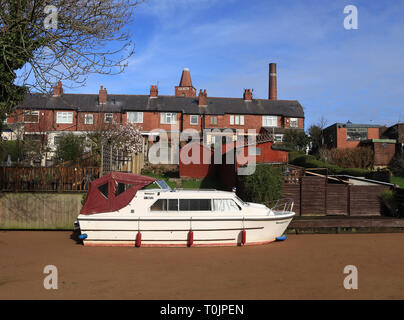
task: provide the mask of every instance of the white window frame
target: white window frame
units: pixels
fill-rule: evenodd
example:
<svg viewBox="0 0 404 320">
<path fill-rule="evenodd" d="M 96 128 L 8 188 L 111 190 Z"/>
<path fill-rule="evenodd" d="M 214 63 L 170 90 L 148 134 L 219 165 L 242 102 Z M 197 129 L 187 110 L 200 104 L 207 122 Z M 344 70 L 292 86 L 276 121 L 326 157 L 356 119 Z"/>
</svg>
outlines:
<svg viewBox="0 0 404 320">
<path fill-rule="evenodd" d="M 283 139 L 284 135 L 282 134 L 275 134 L 274 138 L 274 142 L 283 142 Z"/>
<path fill-rule="evenodd" d="M 57 112 L 56 115 L 56 123 L 59 124 L 72 124 L 73 122 L 73 112 Z"/>
<path fill-rule="evenodd" d="M 277 127 L 278 125 L 278 117 L 276 116 L 262 116 L 262 126 L 265 127 Z"/>
<path fill-rule="evenodd" d="M 143 123 L 143 112 L 127 112 L 127 122 L 130 123 Z"/>
<path fill-rule="evenodd" d="M 293 128 L 298 128 L 298 118 L 291 118 L 289 119 L 290 123 L 290 127 Z M 292 124 L 293 122 L 293 126 Z"/>
<path fill-rule="evenodd" d="M 244 125 L 244 115 L 240 115 L 240 125 Z"/>
<path fill-rule="evenodd" d="M 177 113 L 161 113 L 160 122 L 162 124 L 176 124 L 177 122 Z"/>
<path fill-rule="evenodd" d="M 213 125 L 217 125 L 217 116 L 210 116 L 210 124 Z"/>
<path fill-rule="evenodd" d="M 193 114 L 189 116 L 189 124 L 194 125 L 198 125 L 199 121 L 198 119 L 199 119 L 198 115 L 197 114 Z M 196 118 L 196 122 L 194 121 L 193 123 L 192 119 L 193 117 L 195 121 Z"/>
<path fill-rule="evenodd" d="M 84 124 L 93 125 L 94 123 L 94 115 L 92 114 L 85 114 L 84 117 Z M 87 121 L 90 119 L 91 119 L 91 121 Z"/>
<path fill-rule="evenodd" d="M 234 115 L 230 115 L 230 125 L 234 125 Z"/>
<path fill-rule="evenodd" d="M 104 116 L 104 123 L 113 123 L 113 113 L 105 113 Z M 110 116 L 111 117 L 111 121 L 107 121 L 107 116 Z"/>
<path fill-rule="evenodd" d="M 25 113 L 24 111 L 23 118 L 23 122 L 26 123 L 39 123 L 39 119 L 40 115 L 39 111 L 26 111 Z M 26 115 L 37 115 L 37 121 L 26 121 L 25 118 Z"/>
</svg>

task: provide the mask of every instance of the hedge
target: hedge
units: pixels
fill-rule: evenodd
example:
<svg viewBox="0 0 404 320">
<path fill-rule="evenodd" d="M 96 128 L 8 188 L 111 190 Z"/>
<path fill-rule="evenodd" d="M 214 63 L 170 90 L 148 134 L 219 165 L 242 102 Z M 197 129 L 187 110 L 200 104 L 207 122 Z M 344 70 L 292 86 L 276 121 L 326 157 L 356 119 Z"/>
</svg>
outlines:
<svg viewBox="0 0 404 320">
<path fill-rule="evenodd" d="M 296 158 L 290 162 L 291 164 L 307 168 L 327 168 L 329 174 L 338 175 L 362 176 L 367 177 L 372 171 L 364 169 L 356 168 L 341 168 L 335 165 L 318 160 L 314 156 L 310 155 L 303 155 Z"/>
</svg>

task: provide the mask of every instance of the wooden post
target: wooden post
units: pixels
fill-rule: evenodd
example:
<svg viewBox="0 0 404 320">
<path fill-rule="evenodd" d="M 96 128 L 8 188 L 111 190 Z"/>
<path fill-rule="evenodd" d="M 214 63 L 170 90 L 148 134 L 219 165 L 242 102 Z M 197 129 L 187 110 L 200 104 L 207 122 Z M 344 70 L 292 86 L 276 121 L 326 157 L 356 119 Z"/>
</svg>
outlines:
<svg viewBox="0 0 404 320">
<path fill-rule="evenodd" d="M 349 217 L 351 214 L 351 210 L 350 199 L 351 201 L 350 197 L 351 199 L 350 195 L 351 191 L 350 188 L 351 190 L 349 183 L 347 186 L 347 213 Z"/>
</svg>

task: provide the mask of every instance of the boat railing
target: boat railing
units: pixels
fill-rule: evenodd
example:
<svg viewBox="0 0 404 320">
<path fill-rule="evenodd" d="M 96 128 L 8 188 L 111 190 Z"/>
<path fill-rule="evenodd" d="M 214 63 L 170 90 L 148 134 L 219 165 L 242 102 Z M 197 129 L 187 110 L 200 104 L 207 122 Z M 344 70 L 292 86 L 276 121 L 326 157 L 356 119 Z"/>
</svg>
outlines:
<svg viewBox="0 0 404 320">
<path fill-rule="evenodd" d="M 281 198 L 283 199 L 276 200 L 274 204 L 271 208 L 272 211 L 288 212 L 292 212 L 294 204 L 294 203 L 293 199 L 289 198 Z"/>
</svg>

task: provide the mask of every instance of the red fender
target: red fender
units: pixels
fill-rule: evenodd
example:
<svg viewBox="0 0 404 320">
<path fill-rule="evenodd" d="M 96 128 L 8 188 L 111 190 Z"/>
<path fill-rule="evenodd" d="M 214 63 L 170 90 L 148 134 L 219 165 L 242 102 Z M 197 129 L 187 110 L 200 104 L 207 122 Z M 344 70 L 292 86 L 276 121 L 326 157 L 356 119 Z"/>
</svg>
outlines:
<svg viewBox="0 0 404 320">
<path fill-rule="evenodd" d="M 194 235 L 192 230 L 190 230 L 188 234 L 188 247 L 191 247 L 193 245 L 194 239 Z"/>
<path fill-rule="evenodd" d="M 141 240 L 142 238 L 140 230 L 137 234 L 136 239 L 136 247 L 140 247 L 141 245 Z"/>
</svg>

